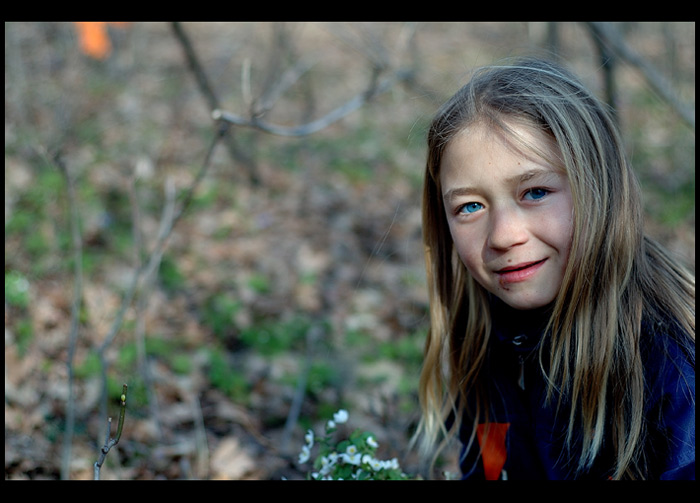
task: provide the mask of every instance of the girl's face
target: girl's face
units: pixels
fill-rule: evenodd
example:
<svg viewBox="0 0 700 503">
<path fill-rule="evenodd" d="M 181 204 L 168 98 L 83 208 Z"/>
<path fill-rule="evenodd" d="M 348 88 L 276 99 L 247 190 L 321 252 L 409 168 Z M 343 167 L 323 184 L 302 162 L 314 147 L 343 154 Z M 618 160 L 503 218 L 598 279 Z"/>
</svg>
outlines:
<svg viewBox="0 0 700 503">
<path fill-rule="evenodd" d="M 552 302 L 559 292 L 567 262 L 572 239 L 573 221 L 573 203 L 568 179 L 562 167 L 553 165 L 534 155 L 526 155 L 509 144 L 501 132 L 477 123 L 454 137 L 445 150 L 440 168 L 440 177 L 447 220 L 458 254 L 472 277 L 487 290 L 514 308 L 523 310 L 542 307 Z M 513 125 L 513 130 L 527 145 L 534 145 L 556 159 L 558 150 L 554 141 L 543 133 L 518 125 Z"/>
</svg>

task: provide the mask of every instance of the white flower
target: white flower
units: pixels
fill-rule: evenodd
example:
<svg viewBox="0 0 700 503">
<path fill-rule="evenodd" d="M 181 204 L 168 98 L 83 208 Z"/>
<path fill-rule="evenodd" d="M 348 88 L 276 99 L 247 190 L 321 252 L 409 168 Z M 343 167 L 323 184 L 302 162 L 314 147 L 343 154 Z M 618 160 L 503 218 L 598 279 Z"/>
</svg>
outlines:
<svg viewBox="0 0 700 503">
<path fill-rule="evenodd" d="M 338 454 L 334 452 L 327 456 L 321 456 L 321 465 L 320 474 L 325 476 L 331 472 L 338 459 Z"/>
<path fill-rule="evenodd" d="M 339 411 L 334 414 L 333 419 L 338 424 L 347 422 L 348 418 L 348 414 L 347 410 L 343 409 L 340 409 Z"/>
<path fill-rule="evenodd" d="M 369 463 L 371 468 L 375 471 L 378 471 L 384 468 L 384 466 L 383 462 L 377 459 L 372 459 L 370 463 Z"/>
<path fill-rule="evenodd" d="M 371 436 L 367 438 L 367 443 L 370 447 L 374 448 L 378 448 L 378 444 L 374 438 L 374 437 Z"/>
<path fill-rule="evenodd" d="M 299 463 L 301 464 L 305 463 L 309 460 L 310 456 L 310 449 L 308 445 L 306 445 L 302 447 L 302 451 L 299 455 Z"/>
<path fill-rule="evenodd" d="M 347 453 L 344 453 L 340 455 L 343 461 L 343 462 L 354 465 L 359 466 L 361 463 L 361 453 L 357 453 L 352 455 Z"/>
<path fill-rule="evenodd" d="M 306 434 L 305 437 L 306 444 L 307 444 L 309 448 L 312 448 L 314 444 L 314 435 L 313 431 L 309 429 Z"/>
<path fill-rule="evenodd" d="M 327 423 L 327 429 L 332 429 L 336 427 L 336 423 L 332 420 L 329 420 Z"/>
<path fill-rule="evenodd" d="M 319 471 L 320 474 L 325 476 L 326 475 L 332 470 L 333 466 L 326 457 L 322 457 L 322 463 L 321 467 Z"/>
<path fill-rule="evenodd" d="M 357 453 L 357 448 L 354 444 L 350 444 L 346 449 L 346 454 L 353 456 Z"/>
</svg>

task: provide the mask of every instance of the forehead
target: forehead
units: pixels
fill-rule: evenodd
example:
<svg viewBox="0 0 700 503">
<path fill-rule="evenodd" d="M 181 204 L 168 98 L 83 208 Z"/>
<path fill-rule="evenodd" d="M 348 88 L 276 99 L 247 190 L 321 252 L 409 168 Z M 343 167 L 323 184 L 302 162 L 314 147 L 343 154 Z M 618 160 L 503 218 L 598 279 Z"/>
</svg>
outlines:
<svg viewBox="0 0 700 503">
<path fill-rule="evenodd" d="M 565 173 L 559 149 L 553 137 L 531 125 L 510 122 L 497 125 L 491 125 L 480 121 L 459 131 L 448 143 L 443 153 L 440 165 L 440 179 L 444 182 L 446 178 L 453 178 L 456 174 L 489 175 L 518 175 L 526 171 L 545 171 Z"/>
</svg>

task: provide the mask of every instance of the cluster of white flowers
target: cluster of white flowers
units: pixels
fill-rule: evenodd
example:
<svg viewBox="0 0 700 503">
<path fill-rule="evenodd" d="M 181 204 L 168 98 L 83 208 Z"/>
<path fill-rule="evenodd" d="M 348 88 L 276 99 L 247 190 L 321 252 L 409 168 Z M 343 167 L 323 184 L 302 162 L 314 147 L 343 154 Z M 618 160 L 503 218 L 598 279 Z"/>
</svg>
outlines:
<svg viewBox="0 0 700 503">
<path fill-rule="evenodd" d="M 351 434 L 349 438 L 336 444 L 332 444 L 331 437 L 338 425 L 348 421 L 348 414 L 346 410 L 341 409 L 333 415 L 333 419 L 328 421 L 326 425 L 326 435 L 317 439 L 312 430 L 308 430 L 305 436 L 305 443 L 299 456 L 299 463 L 304 464 L 310 461 L 312 448 L 318 443 L 320 452 L 313 465 L 314 470 L 309 474 L 309 478 L 317 480 L 338 480 L 349 479 L 360 480 L 383 479 L 405 479 L 409 477 L 402 472 L 397 457 L 390 460 L 380 460 L 375 457 L 376 451 L 379 446 L 373 434 L 357 430 Z"/>
</svg>

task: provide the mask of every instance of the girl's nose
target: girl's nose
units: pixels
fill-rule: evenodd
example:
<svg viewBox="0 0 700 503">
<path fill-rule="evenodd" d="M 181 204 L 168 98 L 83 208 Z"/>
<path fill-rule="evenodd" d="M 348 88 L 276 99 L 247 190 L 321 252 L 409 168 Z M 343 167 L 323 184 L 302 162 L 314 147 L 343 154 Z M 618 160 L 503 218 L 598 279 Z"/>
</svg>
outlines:
<svg viewBox="0 0 700 503">
<path fill-rule="evenodd" d="M 487 244 L 490 248 L 500 250 L 506 250 L 518 245 L 524 244 L 528 239 L 527 227 L 524 221 L 522 214 L 515 208 L 511 209 L 507 208 L 497 209 L 492 208 L 490 216 Z"/>
</svg>

